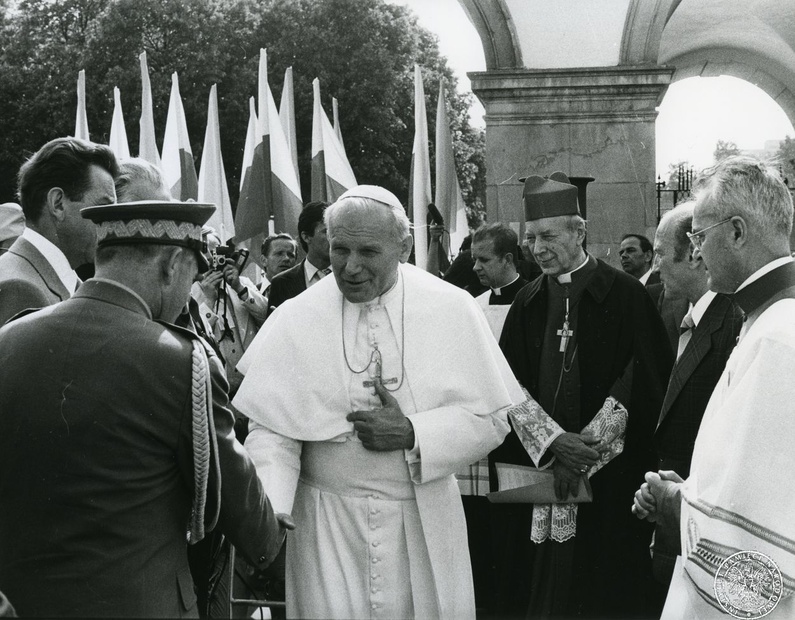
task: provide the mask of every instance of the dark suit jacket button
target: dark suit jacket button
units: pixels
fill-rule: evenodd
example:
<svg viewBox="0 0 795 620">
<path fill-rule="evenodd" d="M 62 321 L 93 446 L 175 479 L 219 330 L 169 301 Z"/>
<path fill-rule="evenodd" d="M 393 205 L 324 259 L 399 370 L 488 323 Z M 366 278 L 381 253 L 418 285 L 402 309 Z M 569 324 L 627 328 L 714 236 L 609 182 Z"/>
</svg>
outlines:
<svg viewBox="0 0 795 620">
<path fill-rule="evenodd" d="M 541 345 L 541 340 L 539 339 L 535 339 L 533 344 L 535 348 L 539 348 Z"/>
<path fill-rule="evenodd" d="M 259 560 L 258 558 L 258 563 L 262 564 L 265 563 L 266 559 L 266 556 L 262 555 L 264 556 L 260 556 Z"/>
</svg>

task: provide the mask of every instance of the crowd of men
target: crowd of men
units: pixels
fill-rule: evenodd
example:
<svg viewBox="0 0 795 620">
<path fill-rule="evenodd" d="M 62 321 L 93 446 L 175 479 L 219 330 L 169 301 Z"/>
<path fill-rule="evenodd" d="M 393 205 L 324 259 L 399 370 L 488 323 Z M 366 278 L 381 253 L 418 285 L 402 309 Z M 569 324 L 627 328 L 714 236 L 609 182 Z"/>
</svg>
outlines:
<svg viewBox="0 0 795 620">
<path fill-rule="evenodd" d="M 794 617 L 795 533 L 790 485 L 792 462 L 788 369 L 795 363 L 795 264 L 791 258 L 792 198 L 775 170 L 749 157 L 731 157 L 703 173 L 691 199 L 663 215 L 652 241 L 638 232 L 622 237 L 619 270 L 588 253 L 577 189 L 563 173 L 525 178 L 522 199 L 527 256 L 513 227 L 501 222 L 481 226 L 442 279 L 409 264 L 413 239 L 404 206 L 380 186 L 354 186 L 333 203 L 311 202 L 301 211 L 295 240 L 287 230 L 263 239 L 255 262 L 208 225 L 214 205 L 173 201 L 158 169 L 142 160 L 118 161 L 107 147 L 67 137 L 46 143 L 19 170 L 19 204 L 0 205 L 0 368 L 0 615 L 106 617 L 251 616 L 251 604 L 230 609 L 229 597 L 261 595 L 252 575 L 282 583 L 287 617 L 358 618 L 631 618 Z M 232 545 L 239 555 L 229 580 Z"/>
</svg>

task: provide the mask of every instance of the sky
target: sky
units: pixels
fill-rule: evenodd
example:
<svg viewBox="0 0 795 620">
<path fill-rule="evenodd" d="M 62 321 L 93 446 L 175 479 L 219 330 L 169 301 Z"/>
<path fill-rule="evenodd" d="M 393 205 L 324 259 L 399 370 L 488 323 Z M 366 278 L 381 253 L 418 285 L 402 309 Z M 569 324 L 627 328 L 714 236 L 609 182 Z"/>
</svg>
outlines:
<svg viewBox="0 0 795 620">
<path fill-rule="evenodd" d="M 657 172 L 665 176 L 669 164 L 686 160 L 698 169 L 711 165 L 716 142 L 720 140 L 735 142 L 741 150 L 762 150 L 766 140 L 780 140 L 787 136 L 795 137 L 795 130 L 783 111 L 765 92 L 753 85 L 740 79 L 725 76 L 712 78 L 690 78 L 676 82 L 670 86 L 660 106 L 656 127 Z M 457 0 L 386 0 L 393 3 L 407 6 L 417 14 L 420 24 L 438 36 L 440 50 L 459 79 L 459 91 L 471 93 L 471 85 L 465 74 L 469 71 L 482 71 L 486 69 L 482 45 L 475 29 Z M 484 109 L 476 97 L 470 115 L 473 125 L 484 127 Z"/>
</svg>

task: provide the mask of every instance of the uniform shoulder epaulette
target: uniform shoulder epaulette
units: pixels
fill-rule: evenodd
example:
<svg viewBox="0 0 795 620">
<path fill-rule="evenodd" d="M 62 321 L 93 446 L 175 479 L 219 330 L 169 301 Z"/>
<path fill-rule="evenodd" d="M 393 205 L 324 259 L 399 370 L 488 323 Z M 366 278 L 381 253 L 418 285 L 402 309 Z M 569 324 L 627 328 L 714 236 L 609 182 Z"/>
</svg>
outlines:
<svg viewBox="0 0 795 620">
<path fill-rule="evenodd" d="M 154 321 L 170 330 L 170 331 L 186 337 L 190 340 L 200 342 L 203 346 L 208 356 L 218 357 L 218 353 L 213 348 L 202 336 L 190 328 L 177 325 L 159 319 Z"/>
</svg>

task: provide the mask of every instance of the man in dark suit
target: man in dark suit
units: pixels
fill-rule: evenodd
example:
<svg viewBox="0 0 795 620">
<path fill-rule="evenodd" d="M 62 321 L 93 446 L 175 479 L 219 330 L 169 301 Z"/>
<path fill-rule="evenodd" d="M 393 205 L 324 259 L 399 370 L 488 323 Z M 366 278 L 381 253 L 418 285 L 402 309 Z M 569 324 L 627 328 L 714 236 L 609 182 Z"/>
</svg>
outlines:
<svg viewBox="0 0 795 620">
<path fill-rule="evenodd" d="M 734 347 L 742 325 L 742 313 L 729 296 L 709 291 L 707 272 L 702 258 L 692 247 L 687 234 L 692 229 L 693 201 L 679 205 L 663 217 L 656 233 L 654 246 L 666 298 L 687 300 L 691 307 L 683 320 L 677 351 L 677 357 L 663 402 L 654 438 L 655 445 L 659 458 L 659 470 L 673 470 L 683 478 L 688 478 L 695 441 L 706 406 Z M 655 533 L 654 568 L 656 578 L 667 586 L 670 580 L 676 556 L 679 552 L 679 539 L 658 526 Z"/>
<path fill-rule="evenodd" d="M 282 544 L 289 517 L 275 517 L 250 459 L 235 440 L 222 369 L 213 353 L 194 332 L 173 325 L 185 304 L 198 267 L 208 268 L 201 252 L 201 226 L 213 211 L 212 205 L 189 203 L 140 203 L 91 207 L 82 212 L 97 223 L 96 277 L 84 283 L 71 299 L 15 320 L 0 329 L 0 588 L 23 616 L 131 617 L 186 617 L 198 615 L 185 542 L 196 543 L 216 525 L 252 564 L 263 568 L 273 559 Z"/>
<path fill-rule="evenodd" d="M 654 257 L 653 248 L 649 239 L 643 235 L 632 233 L 624 235 L 621 241 L 619 251 L 620 260 L 623 271 L 636 278 L 645 286 L 653 274 L 652 269 Z"/>
<path fill-rule="evenodd" d="M 261 247 L 260 263 L 263 267 L 261 280 L 258 286 L 259 291 L 267 298 L 270 293 L 271 281 L 279 274 L 295 266 L 297 253 L 297 243 L 288 233 L 279 233 L 269 236 L 262 242 Z"/>
<path fill-rule="evenodd" d="M 306 205 L 299 216 L 298 223 L 298 238 L 306 257 L 293 267 L 277 275 L 272 281 L 268 301 L 270 311 L 282 304 L 286 300 L 296 296 L 330 273 L 329 243 L 326 234 L 326 226 L 323 219 L 323 214 L 328 203 L 320 201 L 313 201 Z"/>
<path fill-rule="evenodd" d="M 672 351 L 676 353 L 680 324 L 688 309 L 688 303 L 686 299 L 672 299 L 664 290 L 659 271 L 654 268 L 655 263 L 653 246 L 646 236 L 631 233 L 624 236 L 621 242 L 619 253 L 623 270 L 634 277 L 638 278 L 652 298 L 660 314 L 671 344 Z"/>
<path fill-rule="evenodd" d="M 74 138 L 59 138 L 49 142 L 21 166 L 18 179 L 20 203 L 26 219 L 26 230 L 0 258 L 0 325 L 20 311 L 30 308 L 40 308 L 67 299 L 77 287 L 79 279 L 74 270 L 82 265 L 93 262 L 96 244 L 94 225 L 80 217 L 79 210 L 84 207 L 115 202 L 114 178 L 118 171 L 115 155 L 107 146 L 90 143 Z"/>
</svg>

